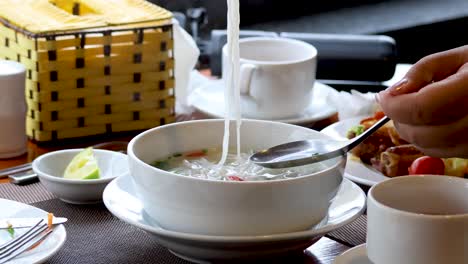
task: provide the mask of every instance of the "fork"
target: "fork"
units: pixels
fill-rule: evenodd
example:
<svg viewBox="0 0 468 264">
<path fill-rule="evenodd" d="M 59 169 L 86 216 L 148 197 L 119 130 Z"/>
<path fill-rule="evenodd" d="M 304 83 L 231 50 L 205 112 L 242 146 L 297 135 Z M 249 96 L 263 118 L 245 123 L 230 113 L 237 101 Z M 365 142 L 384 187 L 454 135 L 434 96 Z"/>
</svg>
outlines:
<svg viewBox="0 0 468 264">
<path fill-rule="evenodd" d="M 29 249 L 36 245 L 40 242 L 44 240 L 53 230 L 52 228 L 48 228 L 48 224 L 42 219 L 28 230 L 24 233 L 16 237 L 1 245 L 0 246 L 0 264 L 4 263 L 14 258 Z"/>
</svg>

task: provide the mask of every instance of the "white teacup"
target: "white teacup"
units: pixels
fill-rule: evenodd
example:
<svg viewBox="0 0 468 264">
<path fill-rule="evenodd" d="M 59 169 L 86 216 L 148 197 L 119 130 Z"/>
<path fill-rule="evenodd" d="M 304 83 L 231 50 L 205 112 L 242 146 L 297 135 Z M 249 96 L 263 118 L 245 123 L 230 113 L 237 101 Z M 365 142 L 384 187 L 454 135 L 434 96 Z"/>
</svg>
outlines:
<svg viewBox="0 0 468 264">
<path fill-rule="evenodd" d="M 242 100 L 241 110 L 244 117 L 252 118 L 275 119 L 293 117 L 299 115 L 310 105 L 312 97 L 312 89 L 315 81 L 317 58 L 317 51 L 315 47 L 305 42 L 284 38 L 262 37 L 255 37 L 251 38 L 244 38 L 239 41 L 240 51 L 240 88 Z M 227 76 L 230 67 L 228 63 L 228 49 L 226 44 L 223 48 L 223 77 Z"/>
<path fill-rule="evenodd" d="M 408 176 L 394 178 L 380 183 L 372 187 L 368 194 L 368 208 L 367 251 L 369 259 L 376 264 L 439 264 L 443 263 L 458 264 L 468 264 L 468 180 L 460 178 L 444 176 L 427 176 Z"/>
</svg>

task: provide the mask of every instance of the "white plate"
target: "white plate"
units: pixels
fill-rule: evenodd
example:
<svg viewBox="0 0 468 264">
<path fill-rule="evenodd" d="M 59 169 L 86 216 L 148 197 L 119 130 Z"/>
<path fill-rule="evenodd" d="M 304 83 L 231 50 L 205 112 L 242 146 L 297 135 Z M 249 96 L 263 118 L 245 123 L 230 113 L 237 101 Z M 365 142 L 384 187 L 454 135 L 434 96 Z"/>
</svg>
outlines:
<svg viewBox="0 0 468 264">
<path fill-rule="evenodd" d="M 223 80 L 216 80 L 207 85 L 202 86 L 194 90 L 189 98 L 189 103 L 199 111 L 213 118 L 224 118 L 224 97 Z M 313 90 L 313 94 L 311 99 L 311 103 L 305 111 L 300 115 L 294 117 L 282 119 L 274 119 L 273 121 L 295 124 L 300 124 L 318 121 L 325 119 L 333 115 L 337 112 L 334 107 L 327 103 L 327 96 L 333 88 L 320 82 L 316 81 Z M 243 112 L 242 117 L 252 119 L 256 119 Z"/>
<path fill-rule="evenodd" d="M 387 177 L 371 166 L 363 163 L 356 157 L 352 155 L 348 155 L 347 165 L 345 170 L 344 177 L 349 179 L 355 182 L 368 186 L 372 186 L 389 178 Z M 357 117 L 339 121 L 325 128 L 320 131 L 337 139 L 343 140 L 347 140 L 346 135 L 347 131 L 353 126 L 360 124 L 358 123 L 365 117 Z"/>
<path fill-rule="evenodd" d="M 373 264 L 368 258 L 366 248 L 366 244 L 362 244 L 362 245 L 357 246 L 350 249 L 346 251 L 342 254 L 336 258 L 333 264 Z"/>
<path fill-rule="evenodd" d="M 37 247 L 18 256 L 9 262 L 9 264 L 23 264 L 42 263 L 49 259 L 53 255 L 62 247 L 66 239 L 66 233 L 64 225 L 57 225 L 52 233 Z M 0 199 L 0 218 L 43 217 L 47 217 L 47 212 L 35 207 L 26 204 L 4 199 Z M 0 245 L 11 239 L 11 235 L 4 229 L 0 229 Z M 26 229 L 15 229 L 15 235 L 21 234 Z"/>
<path fill-rule="evenodd" d="M 302 251 L 311 245 L 325 234 L 355 220 L 365 210 L 365 194 L 359 187 L 350 181 L 345 179 L 336 197 L 332 203 L 327 216 L 318 226 L 306 231 L 262 236 L 214 236 L 177 232 L 165 229 L 147 216 L 140 201 L 138 200 L 131 176 L 123 176 L 112 181 L 106 188 L 103 195 L 104 203 L 111 213 L 120 219 L 149 233 L 155 237 L 160 244 L 179 257 L 198 263 L 206 263 L 212 261 L 222 261 L 243 258 L 268 257 L 292 251 Z"/>
</svg>

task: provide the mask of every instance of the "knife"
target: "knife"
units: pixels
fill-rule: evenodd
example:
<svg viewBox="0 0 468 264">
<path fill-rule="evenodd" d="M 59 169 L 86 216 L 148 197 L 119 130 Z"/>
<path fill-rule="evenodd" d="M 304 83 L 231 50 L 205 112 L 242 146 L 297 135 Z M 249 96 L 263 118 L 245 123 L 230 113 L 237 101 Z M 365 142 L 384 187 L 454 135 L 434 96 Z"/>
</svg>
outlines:
<svg viewBox="0 0 468 264">
<path fill-rule="evenodd" d="M 26 228 L 31 227 L 38 223 L 41 219 L 44 220 L 44 224 L 48 222 L 47 217 L 43 218 L 8 218 L 0 219 L 0 229 L 4 229 L 13 228 L 15 229 L 20 228 Z M 55 225 L 64 223 L 69 219 L 62 217 L 53 217 L 52 224 Z"/>
</svg>

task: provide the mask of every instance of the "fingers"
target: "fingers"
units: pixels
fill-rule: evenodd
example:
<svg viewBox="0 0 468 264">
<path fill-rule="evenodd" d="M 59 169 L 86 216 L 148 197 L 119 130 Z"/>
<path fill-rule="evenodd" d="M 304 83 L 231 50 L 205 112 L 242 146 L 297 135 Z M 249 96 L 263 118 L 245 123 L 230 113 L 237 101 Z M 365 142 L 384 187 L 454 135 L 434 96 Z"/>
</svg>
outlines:
<svg viewBox="0 0 468 264">
<path fill-rule="evenodd" d="M 419 91 L 423 87 L 435 81 L 442 80 L 456 72 L 464 63 L 468 62 L 468 45 L 462 47 L 430 55 L 417 62 L 408 72 L 403 79 L 391 87 L 389 89 L 390 94 L 395 96 L 397 95 L 415 92 Z"/>
<path fill-rule="evenodd" d="M 468 116 L 454 123 L 445 125 L 435 126 L 415 126 L 394 122 L 395 127 L 402 138 L 410 142 L 423 151 L 425 154 L 430 155 L 440 150 L 440 153 L 436 156 L 449 156 L 456 152 L 461 153 L 465 152 L 465 156 L 468 155 L 467 148 L 463 149 L 463 148 L 468 142 Z"/>
<path fill-rule="evenodd" d="M 453 158 L 455 157 L 468 159 L 468 154 L 466 150 L 468 149 L 468 144 L 460 144 L 454 147 L 440 148 L 425 148 L 417 147 L 418 149 L 426 155 L 434 157 L 447 158 Z"/>
<path fill-rule="evenodd" d="M 404 79 L 388 89 L 379 93 L 377 98 L 384 113 L 392 119 L 400 136 L 407 141 L 413 144 L 427 155 L 439 157 L 463 157 L 468 158 L 468 56 L 468 45 L 459 48 L 425 57 L 414 65 L 406 75 Z"/>
<path fill-rule="evenodd" d="M 392 119 L 400 123 L 416 125 L 437 125 L 451 123 L 468 115 L 468 66 L 464 66 L 455 74 L 440 81 L 435 82 L 428 85 L 416 92 L 394 96 L 388 91 L 379 92 L 378 99 L 382 110 Z"/>
</svg>

